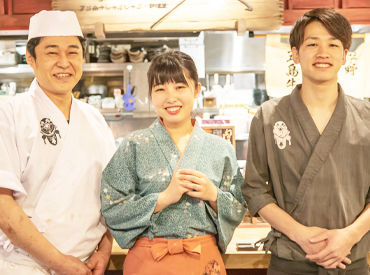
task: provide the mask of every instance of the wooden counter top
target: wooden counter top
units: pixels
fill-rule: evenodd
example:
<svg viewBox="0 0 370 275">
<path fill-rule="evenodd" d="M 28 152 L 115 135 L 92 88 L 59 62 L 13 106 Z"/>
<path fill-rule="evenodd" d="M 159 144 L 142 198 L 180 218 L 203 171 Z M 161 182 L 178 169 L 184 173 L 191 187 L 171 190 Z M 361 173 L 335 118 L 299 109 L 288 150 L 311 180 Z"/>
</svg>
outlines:
<svg viewBox="0 0 370 275">
<path fill-rule="evenodd" d="M 227 270 L 228 269 L 264 269 L 268 267 L 270 260 L 270 254 L 267 254 L 263 251 L 237 251 L 236 244 L 238 240 L 258 240 L 264 238 L 270 230 L 270 225 L 261 223 L 256 225 L 248 224 L 241 224 L 235 231 L 232 239 L 227 248 L 226 253 L 222 255 Z M 109 270 L 121 270 L 123 265 L 124 257 L 128 253 L 128 249 L 121 249 L 114 240 L 111 258 L 107 268 Z M 366 259 L 370 265 L 370 252 L 369 252 Z"/>
<path fill-rule="evenodd" d="M 239 239 L 246 240 L 258 240 L 263 238 L 267 235 L 270 230 L 270 226 L 267 224 L 261 224 L 257 225 L 243 225 L 238 227 L 235 231 L 232 239 L 230 243 L 227 248 L 226 252 L 223 256 L 224 262 L 227 269 L 235 269 L 258 268 L 267 268 L 269 264 L 270 259 L 270 255 L 265 253 L 264 251 L 237 251 L 236 247 L 236 243 Z M 128 249 L 121 249 L 115 241 L 113 242 L 112 253 L 111 258 L 108 266 L 108 270 L 118 270 L 122 269 L 122 267 L 125 255 L 128 253 Z"/>
<path fill-rule="evenodd" d="M 259 224 L 255 225 L 249 224 L 243 224 L 236 228 L 232 239 L 227 248 L 226 253 L 222 255 L 225 265 L 226 269 L 260 269 L 267 268 L 269 264 L 270 260 L 270 254 L 267 254 L 263 251 L 238 251 L 236 244 L 238 240 L 257 241 L 267 236 L 267 235 L 270 230 L 270 225 L 266 224 Z"/>
</svg>

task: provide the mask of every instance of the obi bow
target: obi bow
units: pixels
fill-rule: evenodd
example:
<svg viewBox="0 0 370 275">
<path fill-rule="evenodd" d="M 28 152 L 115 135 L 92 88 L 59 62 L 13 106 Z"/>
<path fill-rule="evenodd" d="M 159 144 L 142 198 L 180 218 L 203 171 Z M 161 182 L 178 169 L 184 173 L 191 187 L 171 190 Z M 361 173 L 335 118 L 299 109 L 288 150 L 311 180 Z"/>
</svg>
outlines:
<svg viewBox="0 0 370 275">
<path fill-rule="evenodd" d="M 168 254 L 172 255 L 177 254 L 183 253 L 185 252 L 194 255 L 200 255 L 201 251 L 201 244 L 198 242 L 190 242 L 185 240 L 187 239 L 169 239 L 168 238 L 167 243 L 163 242 L 155 244 L 151 246 L 151 252 L 153 257 L 155 261 L 159 261 L 163 258 Z"/>
</svg>

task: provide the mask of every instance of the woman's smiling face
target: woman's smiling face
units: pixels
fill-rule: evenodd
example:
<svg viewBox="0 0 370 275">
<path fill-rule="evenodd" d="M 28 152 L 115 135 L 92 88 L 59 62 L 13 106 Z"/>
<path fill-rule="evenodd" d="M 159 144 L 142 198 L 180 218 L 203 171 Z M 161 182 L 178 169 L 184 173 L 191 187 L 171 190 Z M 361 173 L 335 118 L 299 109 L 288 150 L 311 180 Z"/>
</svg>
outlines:
<svg viewBox="0 0 370 275">
<path fill-rule="evenodd" d="M 161 84 L 154 84 L 152 88 L 151 95 L 152 101 L 158 115 L 166 126 L 180 126 L 185 124 L 189 122 L 191 118 L 191 112 L 193 108 L 194 103 L 194 99 L 197 98 L 201 88 L 200 83 L 196 83 L 191 79 L 188 78 L 186 72 L 183 72 L 187 83 L 177 82 L 168 82 Z"/>
</svg>

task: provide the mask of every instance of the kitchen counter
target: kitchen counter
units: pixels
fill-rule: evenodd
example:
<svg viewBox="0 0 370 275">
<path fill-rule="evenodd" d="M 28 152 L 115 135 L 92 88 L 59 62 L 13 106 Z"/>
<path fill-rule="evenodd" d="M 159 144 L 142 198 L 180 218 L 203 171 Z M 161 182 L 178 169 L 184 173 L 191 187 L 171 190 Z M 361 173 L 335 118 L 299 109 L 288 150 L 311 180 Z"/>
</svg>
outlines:
<svg viewBox="0 0 370 275">
<path fill-rule="evenodd" d="M 264 238 L 270 230 L 270 226 L 265 223 L 252 224 L 248 223 L 243 223 L 238 226 L 229 245 L 226 252 L 223 256 L 222 254 L 226 269 L 267 269 L 270 261 L 270 254 L 267 254 L 263 251 L 237 251 L 236 244 L 239 240 L 245 240 L 252 241 Z M 107 268 L 109 270 L 122 270 L 123 263 L 125 255 L 128 253 L 128 249 L 121 249 L 115 241 L 114 241 L 111 258 Z M 368 264 L 370 265 L 370 252 L 369 250 L 367 257 Z"/>
<path fill-rule="evenodd" d="M 270 260 L 270 253 L 266 254 L 265 251 L 258 251 L 254 250 L 250 251 L 238 251 L 236 245 L 239 240 L 245 241 L 254 242 L 266 237 L 270 229 L 270 225 L 266 223 L 253 224 L 247 223 L 243 223 L 237 227 L 235 231 L 232 239 L 227 248 L 226 253 L 222 255 L 225 265 L 226 269 L 263 269 L 268 267 Z"/>
<path fill-rule="evenodd" d="M 244 240 L 258 240 L 265 237 L 270 230 L 270 226 L 264 223 L 262 224 L 253 225 L 251 224 L 241 224 L 235 231 L 232 239 L 229 245 L 228 245 L 226 253 L 223 255 L 224 262 L 227 269 L 260 269 L 267 268 L 269 264 L 270 256 L 263 251 L 236 251 L 236 242 L 241 239 Z M 121 270 L 123 263 L 125 255 L 128 253 L 128 249 L 121 249 L 114 240 L 111 258 L 107 268 L 109 270 Z"/>
</svg>

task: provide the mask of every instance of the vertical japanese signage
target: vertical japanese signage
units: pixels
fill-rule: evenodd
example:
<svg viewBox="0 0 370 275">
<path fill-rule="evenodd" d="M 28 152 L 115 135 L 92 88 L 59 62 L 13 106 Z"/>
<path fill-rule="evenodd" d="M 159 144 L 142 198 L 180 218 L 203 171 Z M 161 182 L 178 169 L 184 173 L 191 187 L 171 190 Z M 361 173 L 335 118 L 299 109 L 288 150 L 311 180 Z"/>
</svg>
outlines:
<svg viewBox="0 0 370 275">
<path fill-rule="evenodd" d="M 289 44 L 281 41 L 282 37 L 277 34 L 266 35 L 265 54 L 265 72 L 266 88 L 267 92 L 270 97 L 280 97 L 291 93 L 291 92 L 297 84 L 301 83 L 301 69 L 299 65 L 294 63 L 293 58 L 292 52 Z"/>
<path fill-rule="evenodd" d="M 351 51 L 347 53 L 346 59 L 346 63 L 342 67 L 339 72 L 338 77 L 338 81 L 341 85 L 345 93 L 354 97 L 361 98 L 370 97 L 369 81 L 370 77 L 370 33 L 368 34 L 363 34 L 362 37 L 358 35 L 352 40 L 354 45 L 359 45 L 355 49 L 351 49 Z"/>
<path fill-rule="evenodd" d="M 286 74 L 288 77 L 288 79 L 286 83 L 286 88 L 293 88 L 295 87 L 297 83 L 296 79 L 299 73 L 297 66 L 294 62 L 293 59 L 293 55 L 291 50 L 289 51 L 288 52 L 289 57 L 286 61 L 287 65 L 287 70 Z"/>
</svg>

